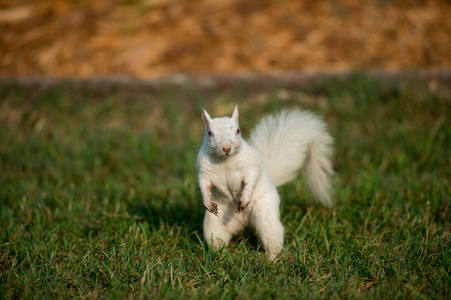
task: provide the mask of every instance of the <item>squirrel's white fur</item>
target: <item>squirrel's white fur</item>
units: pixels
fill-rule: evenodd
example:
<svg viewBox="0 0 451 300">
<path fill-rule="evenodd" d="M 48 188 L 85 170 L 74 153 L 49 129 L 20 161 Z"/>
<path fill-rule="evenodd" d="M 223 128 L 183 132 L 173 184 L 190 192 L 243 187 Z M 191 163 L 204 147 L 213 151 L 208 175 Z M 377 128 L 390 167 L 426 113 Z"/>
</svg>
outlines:
<svg viewBox="0 0 451 300">
<path fill-rule="evenodd" d="M 284 230 L 279 217 L 279 197 L 276 187 L 290 181 L 303 169 L 309 187 L 313 193 L 323 204 L 330 206 L 332 189 L 329 178 L 332 173 L 331 157 L 332 153 L 332 139 L 326 130 L 326 124 L 311 112 L 295 110 L 291 111 L 283 111 L 276 115 L 269 115 L 262 119 L 251 133 L 248 144 L 241 136 L 238 120 L 238 107 L 235 107 L 231 118 L 227 117 L 212 119 L 204 109 L 202 115 L 206 129 L 204 141 L 197 157 L 196 167 L 198 180 L 206 211 L 203 228 L 207 244 L 215 249 L 228 245 L 232 237 L 247 228 L 254 229 L 269 256 L 274 259 L 283 248 Z"/>
</svg>

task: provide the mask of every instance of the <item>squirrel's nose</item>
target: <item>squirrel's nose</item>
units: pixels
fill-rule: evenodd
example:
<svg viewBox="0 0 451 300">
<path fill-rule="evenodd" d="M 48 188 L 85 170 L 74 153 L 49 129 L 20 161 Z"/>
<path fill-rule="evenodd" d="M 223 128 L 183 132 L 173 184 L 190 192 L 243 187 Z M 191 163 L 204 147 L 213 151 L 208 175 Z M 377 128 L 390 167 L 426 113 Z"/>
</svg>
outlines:
<svg viewBox="0 0 451 300">
<path fill-rule="evenodd" d="M 231 146 L 228 144 L 224 145 L 222 147 L 223 152 L 228 154 L 228 152 L 229 154 L 231 150 Z"/>
</svg>

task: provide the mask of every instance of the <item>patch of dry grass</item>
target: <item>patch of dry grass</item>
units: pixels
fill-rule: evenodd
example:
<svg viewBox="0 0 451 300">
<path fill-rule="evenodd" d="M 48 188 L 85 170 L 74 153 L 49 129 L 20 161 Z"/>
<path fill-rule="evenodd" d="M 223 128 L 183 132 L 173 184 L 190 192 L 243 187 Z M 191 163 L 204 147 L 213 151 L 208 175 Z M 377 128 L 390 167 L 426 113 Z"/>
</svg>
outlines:
<svg viewBox="0 0 451 300">
<path fill-rule="evenodd" d="M 3 52 L 0 58 L 0 73 L 5 76 L 71 76 L 84 77 L 98 75 L 124 74 L 140 78 L 156 77 L 177 73 L 224 73 L 302 71 L 342 71 L 372 69 L 386 70 L 451 69 L 451 4 L 446 0 L 408 1 L 291 1 L 253 0 L 213 1 L 131 0 L 63 1 L 59 0 L 27 1 L 4 1 L 0 6 L 0 44 Z"/>
</svg>

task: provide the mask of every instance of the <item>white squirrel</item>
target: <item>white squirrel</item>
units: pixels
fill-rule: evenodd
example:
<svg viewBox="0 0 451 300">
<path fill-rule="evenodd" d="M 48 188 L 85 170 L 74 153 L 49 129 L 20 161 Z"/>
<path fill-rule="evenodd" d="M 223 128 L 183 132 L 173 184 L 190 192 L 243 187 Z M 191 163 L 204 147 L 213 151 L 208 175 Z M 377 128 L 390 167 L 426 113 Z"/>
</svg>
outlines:
<svg viewBox="0 0 451 300">
<path fill-rule="evenodd" d="M 248 228 L 255 231 L 270 259 L 274 259 L 282 251 L 284 236 L 284 228 L 280 221 L 279 212 L 280 199 L 276 187 L 293 180 L 302 167 L 309 187 L 315 196 L 326 206 L 330 206 L 332 189 L 329 177 L 333 174 L 331 158 L 332 154 L 332 139 L 326 130 L 326 124 L 311 112 L 296 110 L 285 110 L 276 115 L 268 115 L 261 120 L 251 133 L 248 144 L 241 136 L 238 120 L 239 113 L 237 105 L 231 117 L 213 118 L 203 109 L 202 116 L 206 130 L 203 144 L 197 156 L 196 167 L 198 181 L 206 210 L 203 226 L 204 234 L 207 244 L 216 250 L 229 244 L 231 238 Z"/>
</svg>

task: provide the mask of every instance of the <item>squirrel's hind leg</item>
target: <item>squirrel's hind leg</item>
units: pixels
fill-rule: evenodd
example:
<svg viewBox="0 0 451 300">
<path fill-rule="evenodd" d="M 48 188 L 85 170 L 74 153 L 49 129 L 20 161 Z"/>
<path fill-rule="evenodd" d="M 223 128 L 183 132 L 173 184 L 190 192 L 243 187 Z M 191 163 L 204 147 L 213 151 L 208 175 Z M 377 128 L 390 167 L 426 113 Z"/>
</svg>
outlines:
<svg viewBox="0 0 451 300">
<path fill-rule="evenodd" d="M 263 205 L 263 207 L 256 207 L 253 213 L 254 226 L 256 233 L 264 248 L 266 253 L 271 260 L 275 259 L 280 252 L 282 251 L 284 238 L 284 228 L 281 222 L 280 223 L 279 210 L 277 209 L 269 209 Z"/>
<path fill-rule="evenodd" d="M 223 223 L 222 218 L 217 216 L 207 211 L 206 212 L 203 225 L 204 237 L 209 247 L 210 247 L 216 251 L 223 247 L 226 247 L 229 243 L 233 235 L 228 231 L 226 227 Z"/>
</svg>

